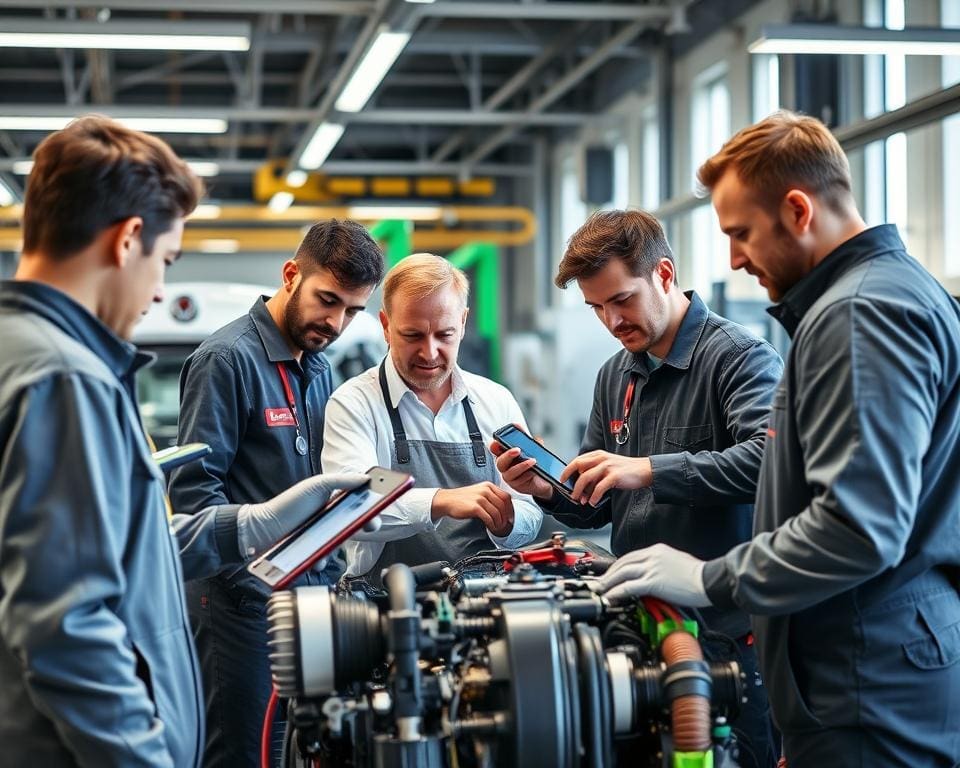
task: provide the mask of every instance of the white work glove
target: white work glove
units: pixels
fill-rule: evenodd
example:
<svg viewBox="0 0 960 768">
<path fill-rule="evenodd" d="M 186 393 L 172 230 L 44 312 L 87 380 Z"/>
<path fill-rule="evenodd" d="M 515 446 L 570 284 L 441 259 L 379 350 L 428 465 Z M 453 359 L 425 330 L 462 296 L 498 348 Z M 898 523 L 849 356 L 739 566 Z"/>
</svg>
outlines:
<svg viewBox="0 0 960 768">
<path fill-rule="evenodd" d="M 238 511 L 238 541 L 241 553 L 247 558 L 266 550 L 324 506 L 335 491 L 356 488 L 369 480 L 368 476 L 360 474 L 342 474 L 316 475 L 299 482 L 264 503 L 242 505 Z M 378 516 L 363 526 L 365 531 L 376 531 L 381 525 Z"/>
<path fill-rule="evenodd" d="M 688 554 L 661 543 L 629 553 L 618 559 L 596 583 L 595 590 L 604 593 L 610 603 L 645 596 L 651 596 L 679 606 L 702 607 L 711 605 L 703 584 L 703 575 L 704 562 Z"/>
</svg>

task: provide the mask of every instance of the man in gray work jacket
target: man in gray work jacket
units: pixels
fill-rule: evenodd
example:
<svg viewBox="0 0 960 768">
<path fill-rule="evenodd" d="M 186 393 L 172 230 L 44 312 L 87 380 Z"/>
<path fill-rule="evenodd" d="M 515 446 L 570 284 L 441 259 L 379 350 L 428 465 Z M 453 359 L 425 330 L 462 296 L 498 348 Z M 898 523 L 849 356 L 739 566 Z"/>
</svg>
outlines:
<svg viewBox="0 0 960 768">
<path fill-rule="evenodd" d="M 211 573 L 240 560 L 240 551 L 264 549 L 325 502 L 332 488 L 360 483 L 358 476 L 314 477 L 259 505 L 212 507 L 197 515 L 167 518 L 162 478 L 143 434 L 135 401 L 135 372 L 150 360 L 125 340 L 151 303 L 161 299 L 165 266 L 179 256 L 184 217 L 194 209 L 202 189 L 198 179 L 164 142 L 100 117 L 85 117 L 49 137 L 38 147 L 28 183 L 23 216 L 24 249 L 14 280 L 0 282 L 0 764 L 7 766 L 130 766 L 181 768 L 200 765 L 204 728 L 200 675 L 186 617 L 182 579 Z"/>
<path fill-rule="evenodd" d="M 774 714 L 784 736 L 784 754 L 790 767 L 956 765 L 960 762 L 960 432 L 960 306 L 905 249 L 893 225 L 867 228 L 854 206 L 848 163 L 838 143 L 821 122 L 784 111 L 741 131 L 699 170 L 700 181 L 710 189 L 721 227 L 731 238 L 731 266 L 755 275 L 777 305 L 771 310 L 793 339 L 785 373 L 775 395 L 758 491 L 755 538 L 706 563 L 663 546 L 624 557 L 602 583 L 610 600 L 624 593 L 658 595 L 690 605 L 738 606 L 751 613 Z"/>
<path fill-rule="evenodd" d="M 774 348 L 744 328 L 709 311 L 696 293 L 679 290 L 673 256 L 659 222 L 644 211 L 598 211 L 570 239 L 555 282 L 563 288 L 576 279 L 588 305 L 625 348 L 605 363 L 598 376 L 592 408 L 580 455 L 569 464 L 565 475 L 579 474 L 572 496 L 589 503 L 571 504 L 529 470 L 534 460 L 519 461 L 518 448 L 505 452 L 493 445 L 504 479 L 517 490 L 533 494 L 547 513 L 574 528 L 596 528 L 612 522 L 612 550 L 620 555 L 661 541 L 698 557 L 715 557 L 750 537 L 754 498 L 771 398 L 783 366 Z M 703 611 L 708 627 L 737 640 L 750 683 L 748 704 L 735 724 L 742 745 L 740 762 L 745 766 L 771 766 L 779 750 L 771 733 L 767 702 L 751 645 L 749 617 L 736 607 Z M 592 507 L 608 492 L 610 502 Z"/>
</svg>

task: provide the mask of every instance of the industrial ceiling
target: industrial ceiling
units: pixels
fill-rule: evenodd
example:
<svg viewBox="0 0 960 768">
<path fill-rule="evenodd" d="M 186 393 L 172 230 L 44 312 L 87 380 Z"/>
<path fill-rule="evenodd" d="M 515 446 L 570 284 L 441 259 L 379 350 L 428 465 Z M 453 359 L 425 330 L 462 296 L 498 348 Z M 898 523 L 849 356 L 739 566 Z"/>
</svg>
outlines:
<svg viewBox="0 0 960 768">
<path fill-rule="evenodd" d="M 211 132 L 159 131 L 183 157 L 200 163 L 215 198 L 243 202 L 260 198 L 253 180 L 268 160 L 277 179 L 300 168 L 313 170 L 304 153 L 319 128 L 332 124 L 337 130 L 320 171 L 329 175 L 446 175 L 461 180 L 482 176 L 505 180 L 530 174 L 532 137 L 562 135 L 596 115 L 625 90 L 646 84 L 664 40 L 691 37 L 691 26 L 709 19 L 705 4 L 678 0 L 627 2 L 420 0 L 113 0 L 103 3 L 0 0 L 0 33 L 21 31 L 30 36 L 0 45 L 0 171 L 15 189 L 22 183 L 28 157 L 46 132 L 38 118 L 57 118 L 92 111 L 128 118 L 220 120 Z M 57 48 L 40 36 L 49 33 L 197 33 L 232 33 L 245 42 L 232 50 L 147 49 Z M 399 34 L 399 54 L 370 98 L 341 109 L 351 78 L 382 33 Z"/>
</svg>

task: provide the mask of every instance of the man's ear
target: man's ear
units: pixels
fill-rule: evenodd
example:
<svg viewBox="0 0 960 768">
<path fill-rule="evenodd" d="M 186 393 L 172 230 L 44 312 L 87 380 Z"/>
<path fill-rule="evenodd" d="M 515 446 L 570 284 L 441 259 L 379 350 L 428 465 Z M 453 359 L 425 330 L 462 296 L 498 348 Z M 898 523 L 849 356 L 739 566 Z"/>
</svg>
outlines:
<svg viewBox="0 0 960 768">
<path fill-rule="evenodd" d="M 813 198 L 801 189 L 791 189 L 785 194 L 780 207 L 780 214 L 781 222 L 788 231 L 796 237 L 805 236 L 811 227 L 814 210 Z"/>
<path fill-rule="evenodd" d="M 296 288 L 297 278 L 300 274 L 299 266 L 295 260 L 289 258 L 283 265 L 281 274 L 283 289 L 291 293 Z"/>
<path fill-rule="evenodd" d="M 668 293 L 675 281 L 676 272 L 674 263 L 669 258 L 661 258 L 654 269 L 654 279 L 660 283 L 664 293 Z"/>
<path fill-rule="evenodd" d="M 470 310 L 469 307 L 465 307 L 463 311 L 461 322 L 461 341 L 465 336 L 465 330 L 467 318 Z"/>
<path fill-rule="evenodd" d="M 383 331 L 384 339 L 389 347 L 389 321 L 388 317 L 382 308 L 379 313 L 379 318 Z"/>
<path fill-rule="evenodd" d="M 123 269 L 129 262 L 132 255 L 142 255 L 142 244 L 141 240 L 143 223 L 142 217 L 134 216 L 123 220 L 114 225 L 112 235 L 109 239 L 109 259 L 111 266 Z"/>
</svg>

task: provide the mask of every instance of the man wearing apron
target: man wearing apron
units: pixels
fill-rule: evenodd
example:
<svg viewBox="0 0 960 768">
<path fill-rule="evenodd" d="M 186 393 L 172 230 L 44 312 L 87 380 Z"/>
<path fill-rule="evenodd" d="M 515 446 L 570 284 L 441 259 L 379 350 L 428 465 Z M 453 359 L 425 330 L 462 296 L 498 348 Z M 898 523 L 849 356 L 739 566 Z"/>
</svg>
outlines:
<svg viewBox="0 0 960 768">
<path fill-rule="evenodd" d="M 457 355 L 466 323 L 468 286 L 465 275 L 442 258 L 428 254 L 412 255 L 390 270 L 384 283 L 381 321 L 390 350 L 384 362 L 343 384 L 328 401 L 325 418 L 322 464 L 326 472 L 381 465 L 414 475 L 417 485 L 381 515 L 382 527 L 379 532 L 362 534 L 347 544 L 347 576 L 364 575 L 377 585 L 382 569 L 398 561 L 412 565 L 438 561 L 452 562 L 479 551 L 499 547 L 510 549 L 530 543 L 538 534 L 543 514 L 528 496 L 510 491 L 505 485 L 485 447 L 495 430 L 508 423 L 526 424 L 515 398 L 501 385 L 458 368 Z"/>
</svg>

